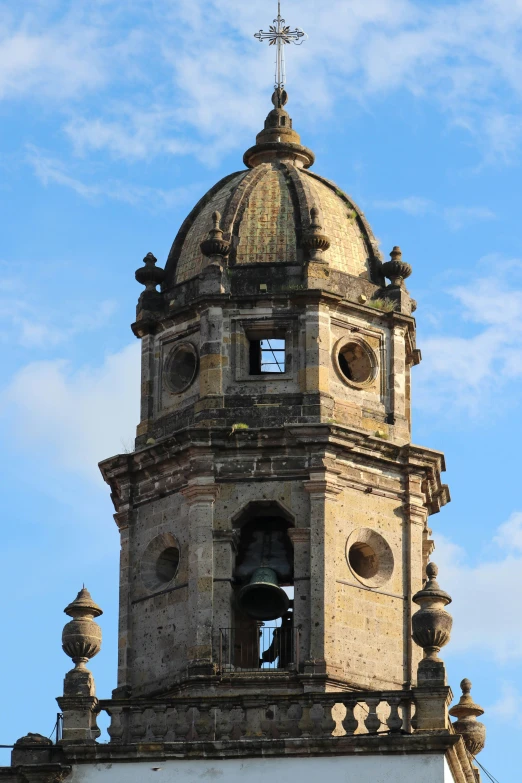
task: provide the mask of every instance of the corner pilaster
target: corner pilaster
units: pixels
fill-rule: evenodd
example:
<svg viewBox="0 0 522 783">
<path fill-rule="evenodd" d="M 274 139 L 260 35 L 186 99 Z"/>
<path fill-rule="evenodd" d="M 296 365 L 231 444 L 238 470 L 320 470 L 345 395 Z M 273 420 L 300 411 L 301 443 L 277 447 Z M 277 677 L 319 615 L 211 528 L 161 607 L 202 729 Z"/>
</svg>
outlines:
<svg viewBox="0 0 522 783">
<path fill-rule="evenodd" d="M 212 478 L 198 477 L 189 481 L 188 486 L 181 490 L 188 506 L 189 550 L 188 609 L 191 620 L 187 648 L 189 674 L 210 674 L 212 658 L 213 592 L 213 525 L 214 505 L 219 489 Z"/>
</svg>

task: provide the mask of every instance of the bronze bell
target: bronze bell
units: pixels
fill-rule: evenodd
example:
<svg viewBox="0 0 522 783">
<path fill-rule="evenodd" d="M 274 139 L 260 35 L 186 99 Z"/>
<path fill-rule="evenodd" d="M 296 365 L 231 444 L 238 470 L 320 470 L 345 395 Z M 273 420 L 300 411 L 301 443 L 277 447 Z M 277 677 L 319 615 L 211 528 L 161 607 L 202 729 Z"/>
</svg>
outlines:
<svg viewBox="0 0 522 783">
<path fill-rule="evenodd" d="M 257 620 L 273 620 L 282 616 L 287 612 L 289 605 L 289 599 L 286 593 L 279 585 L 276 572 L 271 567 L 261 566 L 254 571 L 249 583 L 242 587 L 238 595 L 238 603 L 241 610 L 251 617 Z"/>
</svg>

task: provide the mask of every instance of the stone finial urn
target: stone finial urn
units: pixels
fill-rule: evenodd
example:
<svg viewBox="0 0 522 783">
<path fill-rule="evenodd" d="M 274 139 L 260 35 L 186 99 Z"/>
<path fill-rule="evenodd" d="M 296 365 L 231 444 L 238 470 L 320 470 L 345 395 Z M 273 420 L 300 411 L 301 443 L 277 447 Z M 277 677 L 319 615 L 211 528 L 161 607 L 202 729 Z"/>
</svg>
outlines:
<svg viewBox="0 0 522 783">
<path fill-rule="evenodd" d="M 446 592 L 441 589 L 436 579 L 438 572 L 438 567 L 433 563 L 428 563 L 426 570 L 428 580 L 424 588 L 416 593 L 412 600 L 421 607 L 413 614 L 412 621 L 413 632 L 412 637 L 416 644 L 423 648 L 425 660 L 432 661 L 439 661 L 438 651 L 449 642 L 453 621 L 451 615 L 445 610 L 445 606 L 451 603 L 452 599 Z"/>
<path fill-rule="evenodd" d="M 402 259 L 402 252 L 399 246 L 394 246 L 390 254 L 391 260 L 382 264 L 382 270 L 385 276 L 391 281 L 390 286 L 404 288 L 404 280 L 412 274 L 412 267 Z"/>
<path fill-rule="evenodd" d="M 226 257 L 229 253 L 230 249 L 230 241 L 223 238 L 223 231 L 221 228 L 221 214 L 217 211 L 213 211 L 212 216 L 213 226 L 206 239 L 201 242 L 200 247 L 202 253 L 209 258 L 216 256 Z"/>
<path fill-rule="evenodd" d="M 476 720 L 477 716 L 483 715 L 484 711 L 480 706 L 474 703 L 470 693 L 472 685 L 471 681 L 467 679 L 463 679 L 460 684 L 462 691 L 462 695 L 458 703 L 449 710 L 449 714 L 458 719 L 452 724 L 455 731 L 463 737 L 467 750 L 472 756 L 476 756 L 485 746 L 486 728 L 483 723 Z"/>
<path fill-rule="evenodd" d="M 64 651 L 74 661 L 76 670 L 85 669 L 85 664 L 99 652 L 101 648 L 102 634 L 100 626 L 92 619 L 103 614 L 102 610 L 93 600 L 87 589 L 84 586 L 75 599 L 63 611 L 73 619 L 64 626 L 62 637 L 62 647 Z"/>
<path fill-rule="evenodd" d="M 313 206 L 310 211 L 310 224 L 303 234 L 302 245 L 308 252 L 310 260 L 317 261 L 321 261 L 323 252 L 329 249 L 330 245 L 330 238 L 323 232 L 323 228 L 320 222 L 318 207 Z"/>
<path fill-rule="evenodd" d="M 146 291 L 156 291 L 156 287 L 163 281 L 165 273 L 163 268 L 156 266 L 157 260 L 155 256 L 150 252 L 143 258 L 144 266 L 135 271 L 135 278 L 137 282 L 145 286 Z"/>
</svg>

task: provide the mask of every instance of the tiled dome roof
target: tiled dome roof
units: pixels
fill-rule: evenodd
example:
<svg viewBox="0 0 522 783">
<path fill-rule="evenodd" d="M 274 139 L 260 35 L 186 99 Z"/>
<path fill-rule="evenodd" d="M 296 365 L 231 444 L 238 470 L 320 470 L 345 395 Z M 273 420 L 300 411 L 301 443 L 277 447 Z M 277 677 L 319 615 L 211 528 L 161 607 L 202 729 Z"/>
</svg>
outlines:
<svg viewBox="0 0 522 783">
<path fill-rule="evenodd" d="M 331 244 L 322 256 L 331 269 L 371 280 L 381 263 L 376 241 L 361 211 L 350 198 L 329 181 L 307 170 L 314 160 L 313 153 L 301 146 L 298 134 L 292 129 L 291 120 L 281 105 L 268 114 L 264 129 L 257 137 L 257 144 L 245 153 L 245 163 L 252 168 L 231 175 L 218 182 L 198 203 L 185 220 L 173 244 L 167 262 L 164 288 L 197 276 L 209 260 L 202 253 L 200 246 L 212 225 L 212 212 L 219 211 L 223 238 L 232 242 L 228 265 L 268 263 L 302 264 L 306 259 L 300 240 L 311 224 L 310 210 L 315 207 L 319 214 L 319 221 Z"/>
</svg>

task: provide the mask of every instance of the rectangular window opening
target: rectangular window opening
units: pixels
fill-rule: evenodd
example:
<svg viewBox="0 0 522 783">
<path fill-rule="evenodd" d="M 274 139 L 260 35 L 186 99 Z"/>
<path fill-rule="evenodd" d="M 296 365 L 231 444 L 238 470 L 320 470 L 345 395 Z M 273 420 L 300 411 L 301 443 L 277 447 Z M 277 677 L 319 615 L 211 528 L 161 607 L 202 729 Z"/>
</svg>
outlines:
<svg viewBox="0 0 522 783">
<path fill-rule="evenodd" d="M 256 340 L 250 340 L 250 375 L 277 373 L 284 373 L 286 364 L 286 350 L 285 339 L 279 338 L 264 338 Z"/>
</svg>

